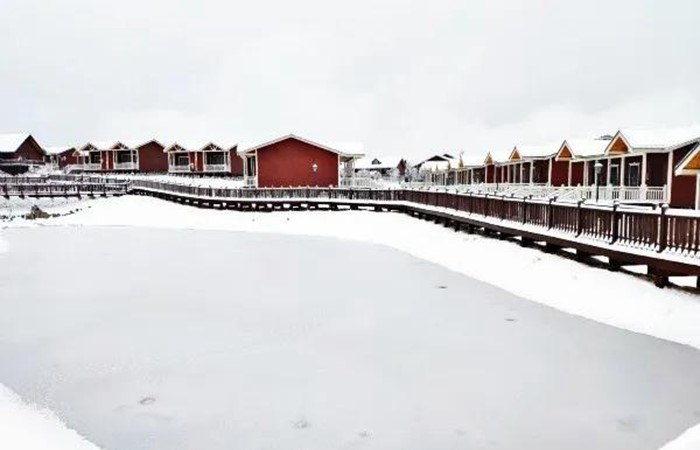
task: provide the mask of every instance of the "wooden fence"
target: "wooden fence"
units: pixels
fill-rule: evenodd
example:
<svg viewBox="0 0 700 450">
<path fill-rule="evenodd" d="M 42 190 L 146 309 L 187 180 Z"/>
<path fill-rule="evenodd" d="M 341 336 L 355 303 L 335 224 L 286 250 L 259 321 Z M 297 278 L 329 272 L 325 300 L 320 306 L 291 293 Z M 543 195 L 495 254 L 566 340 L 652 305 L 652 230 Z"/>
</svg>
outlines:
<svg viewBox="0 0 700 450">
<path fill-rule="evenodd" d="M 149 181 L 133 181 L 132 186 L 139 189 L 183 195 L 188 197 L 255 202 L 309 201 L 334 203 L 373 202 L 378 204 L 402 202 L 406 204 L 458 211 L 467 217 L 476 217 L 499 221 L 523 228 L 530 227 L 571 238 L 587 239 L 658 252 L 675 253 L 686 256 L 700 256 L 700 214 L 695 211 L 670 211 L 666 205 L 650 208 L 623 207 L 618 204 L 607 206 L 587 204 L 581 201 L 577 203 L 559 203 L 552 200 L 527 199 L 488 195 L 401 189 L 391 190 L 300 188 L 281 188 L 261 189 L 239 188 L 213 188 Z"/>
</svg>

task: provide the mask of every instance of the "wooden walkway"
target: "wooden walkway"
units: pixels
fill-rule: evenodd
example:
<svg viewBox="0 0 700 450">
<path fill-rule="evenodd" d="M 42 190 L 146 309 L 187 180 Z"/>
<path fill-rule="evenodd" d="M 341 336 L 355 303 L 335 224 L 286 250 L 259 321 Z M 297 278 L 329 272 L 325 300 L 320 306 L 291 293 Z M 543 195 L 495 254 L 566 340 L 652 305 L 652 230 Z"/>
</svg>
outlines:
<svg viewBox="0 0 700 450">
<path fill-rule="evenodd" d="M 583 261 L 599 255 L 609 258 L 610 268 L 614 270 L 627 265 L 644 265 L 648 267 L 648 273 L 659 287 L 667 285 L 669 276 L 700 276 L 700 214 L 694 211 L 671 211 L 664 207 L 646 209 L 588 205 L 581 202 L 575 204 L 480 195 L 412 190 L 369 190 L 304 188 L 298 189 L 228 189 L 206 188 L 136 180 L 132 185 L 131 193 L 151 196 L 203 208 L 228 209 L 247 211 L 265 211 L 307 209 L 369 208 L 375 210 L 397 211 L 467 232 L 480 232 L 504 238 L 516 238 L 523 246 L 540 245 L 546 251 L 558 251 L 565 248 L 575 250 L 576 258 Z"/>
<path fill-rule="evenodd" d="M 110 183 L 80 182 L 58 183 L 34 180 L 18 183 L 10 183 L 0 184 L 0 195 L 6 198 L 15 197 L 53 198 L 66 197 L 75 197 L 118 196 L 127 194 L 130 186 L 126 183 Z"/>
</svg>

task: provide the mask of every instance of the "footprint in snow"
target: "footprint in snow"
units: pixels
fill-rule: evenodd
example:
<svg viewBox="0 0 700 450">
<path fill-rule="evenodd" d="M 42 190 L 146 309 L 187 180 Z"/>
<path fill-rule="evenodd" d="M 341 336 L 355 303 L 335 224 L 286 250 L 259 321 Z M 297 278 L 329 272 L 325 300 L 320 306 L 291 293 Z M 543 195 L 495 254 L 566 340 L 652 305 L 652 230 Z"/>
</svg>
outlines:
<svg viewBox="0 0 700 450">
<path fill-rule="evenodd" d="M 141 405 L 149 405 L 155 402 L 157 400 L 153 397 L 144 397 L 140 399 L 138 403 Z"/>
</svg>

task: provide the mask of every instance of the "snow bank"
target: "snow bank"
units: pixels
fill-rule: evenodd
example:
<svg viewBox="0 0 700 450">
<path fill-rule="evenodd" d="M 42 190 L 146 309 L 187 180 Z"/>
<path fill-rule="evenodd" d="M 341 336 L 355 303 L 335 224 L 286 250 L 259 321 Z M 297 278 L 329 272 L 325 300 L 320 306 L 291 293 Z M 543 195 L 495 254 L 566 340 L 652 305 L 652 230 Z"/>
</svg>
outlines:
<svg viewBox="0 0 700 450">
<path fill-rule="evenodd" d="M 25 403 L 15 394 L 0 384 L 0 448 L 10 450 L 99 450 L 98 448 L 83 438 L 76 432 L 68 428 L 50 411 L 46 409 L 39 409 Z"/>
<path fill-rule="evenodd" d="M 700 449 L 700 425 L 698 425 L 688 430 L 679 437 L 666 445 L 660 450 L 696 450 Z"/>
</svg>

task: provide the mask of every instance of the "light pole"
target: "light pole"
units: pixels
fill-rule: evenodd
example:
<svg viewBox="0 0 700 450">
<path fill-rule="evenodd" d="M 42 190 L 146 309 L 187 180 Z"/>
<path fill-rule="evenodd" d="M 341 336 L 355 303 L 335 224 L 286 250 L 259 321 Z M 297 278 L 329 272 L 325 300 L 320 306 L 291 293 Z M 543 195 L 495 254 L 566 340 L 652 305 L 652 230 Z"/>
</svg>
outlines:
<svg viewBox="0 0 700 450">
<path fill-rule="evenodd" d="M 599 199 L 599 189 L 600 185 L 599 180 L 600 174 L 602 173 L 603 165 L 600 161 L 596 161 L 594 165 L 595 170 L 595 174 L 596 196 L 596 203 L 598 203 Z"/>
</svg>

